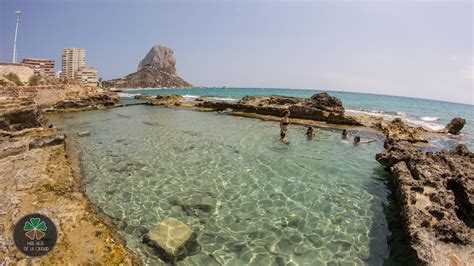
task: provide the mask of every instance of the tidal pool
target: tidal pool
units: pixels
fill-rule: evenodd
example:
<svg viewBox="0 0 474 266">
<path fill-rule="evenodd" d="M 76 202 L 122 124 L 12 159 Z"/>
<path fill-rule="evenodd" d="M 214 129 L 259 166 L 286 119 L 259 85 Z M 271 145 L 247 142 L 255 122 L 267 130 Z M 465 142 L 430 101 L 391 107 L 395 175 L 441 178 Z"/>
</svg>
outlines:
<svg viewBox="0 0 474 266">
<path fill-rule="evenodd" d="M 316 137 L 309 142 L 304 135 L 306 129 L 302 126 L 290 125 L 288 145 L 280 143 L 278 123 L 214 113 L 146 106 L 135 106 L 97 111 L 51 115 L 49 119 L 71 137 L 76 138 L 79 145 L 86 193 L 101 213 L 110 217 L 127 243 L 128 247 L 141 256 L 144 263 L 151 265 L 162 264 L 152 250 L 142 243 L 142 237 L 147 231 L 166 217 L 174 217 L 191 226 L 198 236 L 199 252 L 180 261 L 179 265 L 352 265 L 412 264 L 414 259 L 404 242 L 397 209 L 389 190 L 389 175 L 374 159 L 375 154 L 383 148 L 380 142 L 355 147 L 350 143 L 341 140 L 339 130 L 316 129 Z M 92 133 L 87 137 L 77 137 L 77 132 L 86 130 Z M 202 208 L 182 207 L 199 203 Z"/>
</svg>

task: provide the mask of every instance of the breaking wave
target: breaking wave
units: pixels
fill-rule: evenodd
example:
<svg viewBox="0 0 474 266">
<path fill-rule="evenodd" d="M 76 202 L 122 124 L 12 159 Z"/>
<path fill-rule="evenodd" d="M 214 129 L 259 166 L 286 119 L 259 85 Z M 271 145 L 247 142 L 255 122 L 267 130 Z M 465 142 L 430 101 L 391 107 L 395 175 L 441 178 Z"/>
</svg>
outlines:
<svg viewBox="0 0 474 266">
<path fill-rule="evenodd" d="M 439 130 L 444 128 L 444 125 L 435 122 L 440 118 L 436 117 L 432 117 L 426 116 L 420 117 L 412 114 L 408 114 L 403 112 L 383 111 L 379 110 L 364 110 L 366 109 L 356 110 L 349 109 L 346 111 L 358 114 L 369 115 L 381 117 L 386 121 L 390 121 L 396 118 L 399 118 L 406 122 L 415 126 L 420 126 L 427 129 L 432 130 Z"/>
</svg>

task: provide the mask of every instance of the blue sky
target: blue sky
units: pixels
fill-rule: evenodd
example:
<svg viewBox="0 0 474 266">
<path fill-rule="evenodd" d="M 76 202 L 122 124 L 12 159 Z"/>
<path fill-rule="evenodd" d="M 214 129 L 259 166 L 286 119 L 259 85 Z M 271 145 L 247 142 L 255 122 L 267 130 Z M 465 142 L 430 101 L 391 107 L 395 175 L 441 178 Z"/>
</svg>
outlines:
<svg viewBox="0 0 474 266">
<path fill-rule="evenodd" d="M 127 1 L 98 0 L 94 1 L 52 0 L 0 0 L 0 61 L 11 61 L 15 21 L 15 10 L 20 9 L 22 13 L 18 39 L 18 56 L 20 60 L 25 57 L 51 58 L 56 60 L 56 69 L 59 70 L 61 52 L 63 47 L 82 47 L 87 49 L 87 64 L 96 68 L 104 79 L 117 78 L 135 71 L 138 63 L 154 44 L 163 44 L 174 49 L 177 62 L 177 70 L 180 76 L 195 85 L 213 86 L 265 87 L 339 90 L 418 97 L 474 104 L 473 43 L 473 3 L 469 1 L 291 1 Z"/>
</svg>

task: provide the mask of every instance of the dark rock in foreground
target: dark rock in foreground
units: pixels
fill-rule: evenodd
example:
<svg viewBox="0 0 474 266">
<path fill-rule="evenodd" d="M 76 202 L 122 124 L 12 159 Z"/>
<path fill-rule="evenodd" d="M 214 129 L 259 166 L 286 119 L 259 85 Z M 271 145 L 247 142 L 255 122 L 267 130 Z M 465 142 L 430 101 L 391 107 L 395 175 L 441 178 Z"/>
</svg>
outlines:
<svg viewBox="0 0 474 266">
<path fill-rule="evenodd" d="M 234 111 L 260 114 L 264 115 L 281 116 L 286 109 L 291 111 L 291 118 L 296 118 L 313 120 L 336 124 L 360 126 L 362 125 L 358 120 L 353 117 L 344 115 L 344 109 L 341 102 L 338 98 L 331 96 L 326 93 L 319 93 L 314 95 L 309 99 L 285 96 L 247 96 L 238 102 L 220 101 L 204 101 L 196 104 L 197 107 L 208 108 L 216 110 L 221 110 L 231 109 Z"/>
<path fill-rule="evenodd" d="M 462 118 L 456 117 L 457 118 L 453 118 L 446 126 L 443 130 L 443 132 L 447 132 L 451 134 L 456 135 L 460 132 L 466 123 L 466 120 Z"/>
<path fill-rule="evenodd" d="M 448 265 L 472 265 L 474 258 L 474 162 L 474 154 L 467 149 L 464 145 L 460 145 L 453 151 L 444 150 L 439 152 L 422 154 L 414 144 L 407 139 L 392 138 L 388 134 L 385 144 L 386 150 L 376 155 L 377 161 L 391 169 L 396 189 L 396 193 L 401 205 L 403 222 L 409 237 L 410 243 L 421 264 Z"/>
</svg>

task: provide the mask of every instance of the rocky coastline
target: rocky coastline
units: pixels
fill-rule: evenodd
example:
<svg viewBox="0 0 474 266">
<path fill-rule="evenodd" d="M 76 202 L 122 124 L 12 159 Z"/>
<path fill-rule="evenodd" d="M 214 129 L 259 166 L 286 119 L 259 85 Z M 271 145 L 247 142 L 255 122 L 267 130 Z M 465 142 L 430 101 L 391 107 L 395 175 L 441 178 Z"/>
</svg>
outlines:
<svg viewBox="0 0 474 266">
<path fill-rule="evenodd" d="M 35 259 L 28 258 L 18 252 L 9 238 L 0 238 L 0 255 L 6 263 L 70 264 L 79 262 L 86 264 L 140 264 L 140 260 L 126 247 L 108 220 L 100 217 L 82 190 L 78 160 L 74 152 L 73 143 L 63 134 L 48 125 L 42 114 L 48 112 L 83 111 L 123 106 L 114 94 L 98 89 L 85 89 L 81 93 L 74 87 L 52 101 L 49 96 L 55 92 L 43 92 L 25 96 L 11 95 L 12 90 L 3 90 L 0 112 L 0 156 L 2 188 L 8 195 L 0 201 L 0 229 L 5 236 L 11 235 L 12 225 L 23 215 L 36 210 L 52 218 L 60 228 L 59 245 L 50 255 Z M 424 154 L 419 149 L 429 144 L 426 136 L 427 130 L 408 126 L 399 119 L 387 123 L 377 119 L 369 120 L 347 115 L 340 100 L 321 92 L 308 99 L 278 96 L 245 97 L 239 102 L 213 101 L 203 97 L 190 102 L 180 95 L 136 96 L 150 105 L 160 105 L 173 108 L 190 108 L 203 111 L 213 111 L 277 121 L 283 111 L 289 109 L 292 113 L 292 123 L 309 124 L 339 128 L 352 128 L 365 129 L 385 135 L 384 151 L 376 155 L 376 159 L 391 172 L 402 211 L 403 222 L 411 244 L 420 264 L 445 265 L 467 265 L 474 260 L 473 244 L 474 156 L 465 146 L 459 146 L 455 150 Z M 144 236 L 144 242 L 155 248 L 162 259 L 172 264 L 195 250 L 194 235 L 187 226 L 178 221 L 164 220 Z M 457 134 L 466 123 L 462 119 L 456 118 L 437 134 Z M 180 234 L 176 228 L 186 228 L 186 235 Z"/>
<path fill-rule="evenodd" d="M 222 101 L 212 101 L 206 98 L 198 98 L 189 103 L 181 95 L 136 96 L 136 98 L 146 100 L 149 105 L 161 105 L 173 108 L 190 108 L 205 111 L 216 111 L 237 115 L 277 121 L 284 110 L 290 110 L 292 123 L 307 125 L 327 126 L 335 128 L 357 127 L 358 130 L 366 130 L 384 135 L 384 151 L 376 155 L 376 160 L 386 167 L 392 173 L 396 196 L 401 206 L 404 228 L 420 265 L 469 265 L 474 263 L 474 232 L 473 228 L 474 216 L 474 155 L 464 145 L 460 145 L 454 150 L 423 153 L 422 149 L 430 146 L 427 136 L 433 135 L 459 134 L 466 122 L 461 118 L 453 118 L 444 129 L 437 131 L 430 131 L 420 127 L 413 127 L 406 124 L 400 119 L 386 122 L 377 117 L 362 116 L 347 116 L 340 100 L 324 93 L 314 95 L 309 99 L 279 96 L 247 96 L 238 102 Z"/>
<path fill-rule="evenodd" d="M 385 150 L 376 155 L 376 160 L 383 165 L 391 172 L 395 189 L 395 194 L 401 206 L 403 223 L 411 245 L 420 265 L 472 265 L 474 261 L 474 154 L 461 144 L 454 150 L 444 150 L 437 152 L 421 153 L 419 144 L 424 145 L 426 141 L 417 129 L 408 127 L 400 120 L 393 120 L 384 130 L 386 137 L 384 144 Z"/>
<path fill-rule="evenodd" d="M 21 88 L 0 88 L 0 188 L 3 194 L 0 200 L 0 265 L 82 265 L 89 264 L 112 265 L 141 265 L 140 259 L 127 248 L 124 242 L 116 232 L 110 221 L 98 215 L 95 208 L 88 199 L 82 187 L 79 166 L 79 160 L 71 142 L 66 136 L 48 124 L 42 113 L 46 111 L 76 111 L 98 109 L 118 106 L 116 98 L 112 95 L 94 88 L 82 88 L 78 85 L 62 91 L 61 97 L 56 97 L 52 101 L 47 95 L 57 95 L 54 88 L 49 91 L 34 92 L 28 95 L 10 95 L 20 92 Z M 54 248 L 48 255 L 35 258 L 27 257 L 16 248 L 11 238 L 15 224 L 21 217 L 31 213 L 40 213 L 52 219 L 58 229 L 58 239 Z"/>
</svg>

